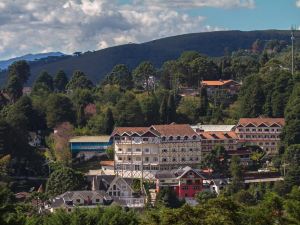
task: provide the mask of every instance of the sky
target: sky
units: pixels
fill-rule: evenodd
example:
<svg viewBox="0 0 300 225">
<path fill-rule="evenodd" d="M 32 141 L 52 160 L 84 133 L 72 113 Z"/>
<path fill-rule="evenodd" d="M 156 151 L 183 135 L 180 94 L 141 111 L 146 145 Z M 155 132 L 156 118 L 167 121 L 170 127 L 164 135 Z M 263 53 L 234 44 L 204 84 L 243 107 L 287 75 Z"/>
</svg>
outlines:
<svg viewBox="0 0 300 225">
<path fill-rule="evenodd" d="M 300 0 L 0 0 L 0 60 L 6 59 L 30 53 L 43 53 L 53 51 L 60 51 L 64 53 L 71 54 L 76 51 L 91 51 L 128 43 L 140 43 L 165 37 L 188 33 L 224 30 L 237 30 L 290 29 L 291 24 L 300 30 Z"/>
</svg>

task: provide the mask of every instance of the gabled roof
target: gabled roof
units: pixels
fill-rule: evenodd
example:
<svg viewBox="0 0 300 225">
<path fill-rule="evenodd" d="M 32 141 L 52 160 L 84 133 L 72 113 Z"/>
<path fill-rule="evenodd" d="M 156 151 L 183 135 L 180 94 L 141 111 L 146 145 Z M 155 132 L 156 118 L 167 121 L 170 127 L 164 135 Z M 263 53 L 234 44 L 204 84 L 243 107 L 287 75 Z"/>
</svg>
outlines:
<svg viewBox="0 0 300 225">
<path fill-rule="evenodd" d="M 233 80 L 205 80 L 201 82 L 202 85 L 209 86 L 222 86 L 230 83 L 234 83 L 239 85 L 239 83 Z"/>
<path fill-rule="evenodd" d="M 283 118 L 265 118 L 260 117 L 256 118 L 240 118 L 238 125 L 247 126 L 248 124 L 252 124 L 256 126 L 261 126 L 259 125 L 264 124 L 268 126 L 273 126 L 271 125 L 278 124 L 280 126 L 284 126 L 285 124 L 285 119 Z"/>
<path fill-rule="evenodd" d="M 235 132 L 233 131 L 227 132 L 217 131 L 214 131 L 210 132 L 202 132 L 200 133 L 200 137 L 203 139 L 209 139 L 207 140 L 212 139 L 237 139 L 237 136 Z"/>
<path fill-rule="evenodd" d="M 158 179 L 165 179 L 174 178 L 178 179 L 185 175 L 187 172 L 191 171 L 191 170 L 202 178 L 204 179 L 204 177 L 201 173 L 200 170 L 194 169 L 188 166 L 185 166 L 187 167 L 176 169 L 175 169 L 168 171 L 160 171 L 156 173 L 155 177 Z"/>
<path fill-rule="evenodd" d="M 131 136 L 135 135 L 142 136 L 147 133 L 150 132 L 156 136 L 188 136 L 190 137 L 198 134 L 187 124 L 175 124 L 171 123 L 173 124 L 161 125 L 153 125 L 150 127 L 118 127 L 114 129 L 111 136 L 115 136 L 120 135 L 118 136 L 126 135 Z"/>
<path fill-rule="evenodd" d="M 149 132 L 149 127 L 116 127 L 113 131 L 111 135 L 112 136 L 117 136 L 115 135 L 123 136 L 121 135 L 126 134 L 130 136 L 134 134 L 137 134 L 139 136 L 143 135 L 144 133 Z"/>
<path fill-rule="evenodd" d="M 150 127 L 155 130 L 162 136 L 187 136 L 191 137 L 195 135 L 198 136 L 196 132 L 187 124 L 170 124 L 166 125 L 154 125 Z"/>
</svg>

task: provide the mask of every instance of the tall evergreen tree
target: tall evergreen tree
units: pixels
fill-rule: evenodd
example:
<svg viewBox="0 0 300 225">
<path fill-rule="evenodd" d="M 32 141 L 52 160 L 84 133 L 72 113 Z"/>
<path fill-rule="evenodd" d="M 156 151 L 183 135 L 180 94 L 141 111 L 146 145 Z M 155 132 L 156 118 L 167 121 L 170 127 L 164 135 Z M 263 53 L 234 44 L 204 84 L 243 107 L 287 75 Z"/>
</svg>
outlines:
<svg viewBox="0 0 300 225">
<path fill-rule="evenodd" d="M 294 86 L 293 91 L 289 98 L 285 111 L 285 116 L 286 124 L 285 124 L 282 136 L 284 142 L 287 146 L 293 144 L 300 144 L 300 83 L 296 83 Z"/>
<path fill-rule="evenodd" d="M 93 84 L 83 72 L 79 71 L 75 71 L 72 76 L 70 81 L 68 83 L 66 87 L 69 91 L 73 91 L 77 89 L 89 89 L 93 87 Z"/>
<path fill-rule="evenodd" d="M 23 85 L 19 77 L 17 76 L 10 76 L 8 79 L 5 89 L 10 99 L 10 101 L 14 103 L 15 102 L 22 96 Z"/>
<path fill-rule="evenodd" d="M 8 78 L 11 78 L 13 76 L 17 76 L 19 79 L 22 85 L 24 85 L 27 81 L 30 75 L 30 68 L 28 64 L 25 60 L 21 60 L 13 63 L 8 67 Z"/>
<path fill-rule="evenodd" d="M 206 88 L 202 87 L 201 86 L 200 93 L 200 102 L 198 112 L 200 117 L 206 116 L 207 114 L 208 107 L 209 103 L 208 100 L 207 92 Z"/>
<path fill-rule="evenodd" d="M 67 84 L 68 83 L 68 79 L 64 71 L 63 70 L 59 70 L 55 77 L 54 78 L 54 85 L 55 89 L 59 92 L 64 92 Z"/>
<path fill-rule="evenodd" d="M 112 111 L 109 107 L 106 111 L 106 113 L 104 119 L 104 125 L 105 133 L 109 135 L 110 134 L 112 133 L 114 126 L 115 123 Z"/>
<path fill-rule="evenodd" d="M 175 122 L 176 118 L 176 108 L 174 96 L 171 92 L 168 97 L 167 108 L 167 123 Z"/>
<path fill-rule="evenodd" d="M 159 112 L 160 114 L 160 122 L 163 123 L 167 123 L 168 117 L 168 96 L 166 95 L 164 95 L 163 99 L 162 99 Z"/>
<path fill-rule="evenodd" d="M 43 72 L 39 75 L 35 81 L 33 88 L 33 90 L 37 89 L 37 88 L 42 86 L 45 89 L 47 89 L 47 91 L 52 92 L 54 88 L 53 84 L 53 80 L 52 76 L 48 74 L 48 73 L 44 71 L 45 72 Z"/>
</svg>

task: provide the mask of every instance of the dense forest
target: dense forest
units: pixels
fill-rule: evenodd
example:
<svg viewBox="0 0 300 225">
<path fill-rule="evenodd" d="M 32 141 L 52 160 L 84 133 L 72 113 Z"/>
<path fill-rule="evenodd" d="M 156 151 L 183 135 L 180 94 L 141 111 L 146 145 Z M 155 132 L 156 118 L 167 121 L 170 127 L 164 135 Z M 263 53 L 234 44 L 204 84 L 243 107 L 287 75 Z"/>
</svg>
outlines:
<svg viewBox="0 0 300 225">
<path fill-rule="evenodd" d="M 239 50 L 221 57 L 209 57 L 195 51 L 184 51 L 178 59 L 164 62 L 160 68 L 155 67 L 150 61 L 144 61 L 132 70 L 123 64 L 116 65 L 100 83 L 94 84 L 83 71 L 74 71 L 70 79 L 62 69 L 52 74 L 45 70 L 35 80 L 30 94 L 23 94 L 23 89 L 31 74 L 30 66 L 24 61 L 17 61 L 9 67 L 7 81 L 0 94 L 0 177 L 2 185 L 0 189 L 0 224 L 158 224 L 299 224 L 300 220 L 300 105 L 300 54 L 296 47 L 294 75 L 291 71 L 291 47 L 283 40 L 256 40 L 248 50 Z M 75 135 L 89 135 L 110 134 L 115 126 L 146 126 L 173 122 L 194 124 L 196 123 L 233 124 L 241 117 L 258 117 L 256 116 L 282 117 L 286 119 L 279 155 L 272 159 L 274 166 L 280 170 L 288 162 L 285 181 L 270 185 L 250 186 L 245 191 L 241 181 L 241 166 L 237 158 L 226 165 L 233 180 L 232 185 L 223 193 L 217 197 L 208 193 L 202 193 L 198 196 L 199 206 L 191 207 L 175 199 L 171 192 L 162 193 L 155 208 L 149 207 L 142 214 L 117 207 L 102 208 L 91 210 L 78 210 L 69 214 L 62 211 L 49 215 L 38 215 L 34 206 L 16 202 L 9 188 L 14 189 L 13 176 L 35 176 L 47 178 L 50 173 L 46 188 L 46 195 L 52 197 L 67 190 L 85 188 L 83 177 L 76 169 L 76 162 L 72 161 L 68 146 L 68 139 Z M 204 80 L 233 79 L 242 83 L 240 93 L 225 104 L 221 95 L 209 99 L 205 88 L 200 88 L 199 83 Z M 33 133 L 41 134 L 46 151 L 30 146 L 27 139 Z M 188 87 L 198 91 L 197 96 L 181 96 L 179 91 Z M 53 129 L 62 130 L 63 135 L 53 135 Z M 33 197 L 41 200 L 47 197 L 38 194 Z"/>
</svg>

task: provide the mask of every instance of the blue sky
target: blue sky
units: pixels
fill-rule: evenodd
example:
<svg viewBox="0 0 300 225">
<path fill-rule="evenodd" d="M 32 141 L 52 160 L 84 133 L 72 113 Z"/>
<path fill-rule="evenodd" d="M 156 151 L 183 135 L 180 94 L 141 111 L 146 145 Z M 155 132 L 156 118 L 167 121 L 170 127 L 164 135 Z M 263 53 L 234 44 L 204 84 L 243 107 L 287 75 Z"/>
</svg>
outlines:
<svg viewBox="0 0 300 225">
<path fill-rule="evenodd" d="M 293 25 L 300 29 L 300 0 L 50 0 L 0 0 L 0 60 L 31 53 L 41 53 L 53 51 L 60 51 L 68 54 L 78 51 L 96 50 L 128 43 L 140 43 L 165 37 L 188 33 L 202 32 L 222 30 L 241 30 L 288 29 Z"/>
</svg>

